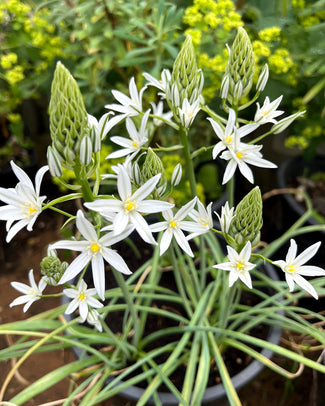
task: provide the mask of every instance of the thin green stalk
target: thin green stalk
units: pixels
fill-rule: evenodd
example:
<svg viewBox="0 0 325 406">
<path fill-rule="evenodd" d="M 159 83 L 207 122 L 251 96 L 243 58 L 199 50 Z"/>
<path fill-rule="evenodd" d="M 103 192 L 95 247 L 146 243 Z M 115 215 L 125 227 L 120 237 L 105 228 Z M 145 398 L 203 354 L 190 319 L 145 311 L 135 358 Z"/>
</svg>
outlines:
<svg viewBox="0 0 325 406">
<path fill-rule="evenodd" d="M 55 205 L 58 204 L 71 200 L 76 199 L 83 196 L 82 195 L 81 193 L 71 193 L 73 194 L 66 195 L 53 200 L 47 203 L 42 205 L 42 210 L 44 210 L 50 208 Z"/>
<path fill-rule="evenodd" d="M 193 163 L 190 152 L 190 148 L 188 138 L 188 132 L 185 128 L 181 127 L 179 133 L 180 131 L 181 142 L 184 148 L 184 153 L 185 163 L 188 180 L 189 180 L 192 197 L 193 198 L 197 196 L 197 191 L 195 175 Z"/>
<path fill-rule="evenodd" d="M 233 176 L 228 182 L 226 186 L 227 192 L 227 200 L 230 208 L 233 207 L 234 207 L 234 190 L 235 180 Z"/>
<path fill-rule="evenodd" d="M 237 393 L 233 385 L 227 368 L 225 364 L 218 346 L 215 341 L 214 333 L 210 332 L 209 331 L 208 335 L 210 346 L 218 367 L 219 372 L 231 406 L 240 406 L 242 405 Z"/>
<path fill-rule="evenodd" d="M 157 286 L 161 275 L 160 274 L 158 270 L 158 266 L 160 254 L 160 243 L 163 233 L 161 232 L 158 237 L 158 244 L 155 248 L 153 255 L 152 262 L 152 267 L 150 271 L 148 283 L 152 286 Z M 139 337 L 142 337 L 146 322 L 148 313 L 144 311 L 142 311 L 140 315 L 139 328 Z M 152 299 L 147 298 L 144 302 L 143 304 L 146 305 L 150 305 L 152 301 Z"/>
<path fill-rule="evenodd" d="M 112 268 L 113 273 L 116 280 L 118 284 L 122 291 L 124 297 L 129 307 L 130 312 L 133 323 L 134 334 L 132 340 L 133 345 L 136 349 L 138 344 L 139 338 L 139 329 L 138 316 L 136 308 L 133 299 L 133 295 L 129 290 L 121 273 L 116 270 Z"/>
</svg>

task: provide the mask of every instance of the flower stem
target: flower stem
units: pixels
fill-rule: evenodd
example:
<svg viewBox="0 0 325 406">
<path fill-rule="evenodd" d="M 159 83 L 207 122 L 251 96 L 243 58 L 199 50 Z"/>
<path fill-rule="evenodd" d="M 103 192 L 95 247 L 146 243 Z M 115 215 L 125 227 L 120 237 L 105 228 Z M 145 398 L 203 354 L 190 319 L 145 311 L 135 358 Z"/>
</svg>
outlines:
<svg viewBox="0 0 325 406">
<path fill-rule="evenodd" d="M 132 294 L 129 291 L 129 290 L 121 273 L 112 268 L 113 273 L 116 280 L 122 292 L 127 304 L 129 307 L 130 312 L 133 323 L 134 334 L 133 337 L 133 342 L 134 348 L 137 348 L 138 343 L 139 339 L 139 328 L 138 317 L 136 309 L 134 305 Z"/>
<path fill-rule="evenodd" d="M 193 198 L 197 195 L 197 191 L 196 182 L 193 163 L 191 157 L 188 139 L 188 132 L 185 128 L 181 127 L 180 132 L 181 142 L 184 148 L 184 155 L 187 174 L 190 185 L 192 197 Z"/>
</svg>

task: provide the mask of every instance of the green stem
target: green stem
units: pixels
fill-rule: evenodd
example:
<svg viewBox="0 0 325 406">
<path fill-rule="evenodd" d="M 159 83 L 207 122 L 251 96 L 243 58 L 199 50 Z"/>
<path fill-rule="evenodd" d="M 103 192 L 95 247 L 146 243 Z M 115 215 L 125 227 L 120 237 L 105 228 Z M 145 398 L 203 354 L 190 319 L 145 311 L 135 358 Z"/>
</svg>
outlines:
<svg viewBox="0 0 325 406">
<path fill-rule="evenodd" d="M 226 186 L 227 190 L 227 198 L 230 209 L 232 207 L 234 207 L 234 187 L 235 181 L 233 176 L 228 182 Z"/>
<path fill-rule="evenodd" d="M 187 174 L 190 185 L 192 197 L 193 198 L 197 196 L 197 191 L 195 175 L 193 163 L 190 152 L 190 149 L 188 139 L 188 131 L 183 127 L 181 127 L 180 130 L 181 142 L 184 148 L 184 155 Z"/>
<path fill-rule="evenodd" d="M 136 309 L 133 300 L 132 294 L 129 290 L 121 273 L 116 270 L 112 268 L 113 273 L 116 280 L 122 292 L 127 304 L 129 307 L 130 312 L 133 323 L 134 334 L 132 339 L 134 348 L 135 347 L 136 349 L 138 344 L 139 338 L 139 330 L 138 317 Z"/>
<path fill-rule="evenodd" d="M 73 194 L 66 195 L 53 200 L 42 206 L 42 210 L 44 210 L 53 206 L 57 204 L 81 197 L 82 197 L 82 194 L 80 193 L 71 193 Z"/>
</svg>

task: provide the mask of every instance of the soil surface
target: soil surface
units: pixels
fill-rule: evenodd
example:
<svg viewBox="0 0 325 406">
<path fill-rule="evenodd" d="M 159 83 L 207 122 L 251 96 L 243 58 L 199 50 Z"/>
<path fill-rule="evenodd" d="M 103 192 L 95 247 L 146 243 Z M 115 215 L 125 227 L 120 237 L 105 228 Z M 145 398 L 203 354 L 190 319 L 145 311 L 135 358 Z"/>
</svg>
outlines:
<svg viewBox="0 0 325 406">
<path fill-rule="evenodd" d="M 10 309 L 9 304 L 20 294 L 10 286 L 10 281 L 19 281 L 28 284 L 28 271 L 33 267 L 35 274 L 35 280 L 39 280 L 39 264 L 46 252 L 48 244 L 59 239 L 57 231 L 59 228 L 61 219 L 46 212 L 41 215 L 32 232 L 28 232 L 24 229 L 9 243 L 0 244 L 0 260 L 2 265 L 0 272 L 0 324 L 24 319 L 45 310 L 59 305 L 59 299 L 43 299 L 34 303 L 26 314 L 22 312 L 22 306 L 17 306 Z M 315 393 L 315 385 L 318 381 L 311 371 L 306 369 L 299 377 L 291 381 L 287 381 L 269 370 L 264 370 L 249 386 L 242 389 L 239 393 L 243 406 L 320 406 L 325 404 L 312 399 Z M 74 356 L 70 350 L 62 349 L 54 352 L 39 354 L 35 354 L 28 358 L 11 381 L 6 391 L 4 400 L 8 400 L 38 378 L 72 360 Z M 24 405 L 29 406 L 40 406 L 58 399 L 64 399 L 71 383 L 69 379 L 66 379 Z M 16 360 L 10 362 L 2 362 L 0 369 L 0 387 Z M 0 348 L 6 348 L 16 337 L 0 335 Z M 280 358 L 275 357 L 274 361 L 279 363 L 286 368 L 296 370 L 292 365 L 288 365 Z M 3 221 L 0 225 L 0 233 L 1 241 L 5 240 L 6 234 Z M 114 406 L 114 401 L 107 401 L 101 406 Z M 78 405 L 77 401 L 72 405 Z"/>
</svg>

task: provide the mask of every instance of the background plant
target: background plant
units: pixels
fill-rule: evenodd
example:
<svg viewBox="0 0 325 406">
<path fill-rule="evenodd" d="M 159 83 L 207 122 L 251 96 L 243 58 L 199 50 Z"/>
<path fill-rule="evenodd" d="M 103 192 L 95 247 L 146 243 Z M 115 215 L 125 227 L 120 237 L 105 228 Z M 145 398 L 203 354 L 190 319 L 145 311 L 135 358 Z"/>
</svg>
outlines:
<svg viewBox="0 0 325 406">
<path fill-rule="evenodd" d="M 85 102 L 91 114 L 98 114 L 103 105 L 111 101 L 110 91 L 113 85 L 121 90 L 125 90 L 130 76 L 138 76 L 138 72 L 147 71 L 156 75 L 164 68 L 170 68 L 177 53 L 178 46 L 183 39 L 180 30 L 182 15 L 183 11 L 173 3 L 164 0 L 140 2 L 135 0 L 128 1 L 80 0 L 72 1 L 57 0 L 47 3 L 51 10 L 51 18 L 58 25 L 64 24 L 59 34 L 65 42 L 69 43 L 69 53 L 74 55 L 72 62 L 66 61 L 67 65 L 73 72 L 85 96 Z"/>
<path fill-rule="evenodd" d="M 252 40 L 256 59 L 257 67 L 267 61 L 270 71 L 270 79 L 267 91 L 271 95 L 285 88 L 285 102 L 293 111 L 306 110 L 306 120 L 295 122 L 285 144 L 289 147 L 297 147 L 304 152 L 305 158 L 311 158 L 316 152 L 317 147 L 325 142 L 325 134 L 323 129 L 324 115 L 324 93 L 325 84 L 324 73 L 325 15 L 324 10 L 325 2 L 321 0 L 317 1 L 293 0 L 289 2 L 283 2 L 283 8 L 276 8 L 272 2 L 266 3 L 256 0 L 248 0 L 242 10 L 245 26 Z"/>
<path fill-rule="evenodd" d="M 64 56 L 65 43 L 57 33 L 57 26 L 49 20 L 50 11 L 46 8 L 38 9 L 31 3 L 14 0 L 6 0 L 0 3 L 0 25 L 1 29 L 0 40 L 1 55 L 0 60 L 0 102 L 1 150 L 2 159 L 10 159 L 14 157 L 24 159 L 24 157 L 18 149 L 19 145 L 25 148 L 31 147 L 31 139 L 25 134 L 21 114 L 22 101 L 32 98 L 37 98 L 42 94 L 44 95 L 49 87 L 53 70 L 53 61 Z"/>
</svg>

